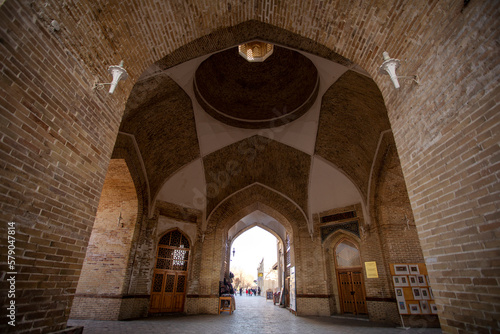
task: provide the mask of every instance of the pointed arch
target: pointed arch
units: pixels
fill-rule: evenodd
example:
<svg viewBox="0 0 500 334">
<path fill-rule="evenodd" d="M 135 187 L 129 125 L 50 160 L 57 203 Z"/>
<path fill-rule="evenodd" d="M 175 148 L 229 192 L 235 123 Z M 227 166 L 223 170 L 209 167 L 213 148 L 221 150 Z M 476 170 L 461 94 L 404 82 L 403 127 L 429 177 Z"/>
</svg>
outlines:
<svg viewBox="0 0 500 334">
<path fill-rule="evenodd" d="M 246 187 L 226 198 L 212 211 L 207 220 L 206 233 L 210 233 L 223 226 L 227 228 L 228 224 L 232 225 L 248 214 L 258 209 L 266 213 L 271 213 L 270 215 L 292 232 L 297 231 L 299 227 L 307 227 L 307 217 L 300 207 L 286 197 L 274 190 L 259 183 L 255 183 Z"/>
<path fill-rule="evenodd" d="M 357 235 L 352 232 L 345 230 L 338 230 L 333 233 L 332 233 L 322 242 L 323 248 L 328 249 L 335 247 L 341 240 L 348 240 L 355 244 L 359 249 L 360 243 L 361 245 L 361 240 Z"/>
<path fill-rule="evenodd" d="M 168 229 L 162 233 L 157 236 L 155 244 L 158 246 L 164 237 L 168 234 L 174 232 L 178 232 L 182 235 L 183 239 L 184 237 L 188 243 L 188 246 L 184 248 L 191 248 L 193 244 L 192 243 L 191 239 L 188 234 L 183 231 L 179 228 L 178 227 L 175 227 Z"/>
<path fill-rule="evenodd" d="M 273 229 L 269 227 L 265 224 L 259 223 L 254 223 L 252 224 L 247 226 L 238 231 L 232 238 L 231 241 L 231 246 L 237 238 L 246 232 L 250 230 L 255 227 L 257 227 L 261 228 L 267 232 L 268 232 L 278 239 L 279 241 L 283 243 L 283 240 L 281 236 Z"/>
</svg>

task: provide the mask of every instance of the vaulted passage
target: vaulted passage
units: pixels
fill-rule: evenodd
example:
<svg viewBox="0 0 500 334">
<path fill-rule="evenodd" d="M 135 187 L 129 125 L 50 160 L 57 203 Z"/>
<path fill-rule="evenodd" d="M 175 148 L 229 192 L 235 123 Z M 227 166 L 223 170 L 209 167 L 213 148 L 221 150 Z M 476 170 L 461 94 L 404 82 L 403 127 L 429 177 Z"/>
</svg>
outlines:
<svg viewBox="0 0 500 334">
<path fill-rule="evenodd" d="M 2 261 L 10 264 L 0 277 L 2 306 L 9 313 L 0 324 L 1 332 L 46 333 L 66 329 L 68 319 L 94 327 L 99 320 L 119 332 L 138 331 L 162 317 L 161 328 L 203 331 L 202 315 L 208 315 L 206 326 L 223 324 L 238 332 L 251 314 L 262 319 L 251 329 L 277 328 L 284 318 L 302 334 L 310 328 L 337 328 L 333 317 L 353 317 L 390 327 L 413 326 L 440 327 L 446 333 L 492 333 L 498 329 L 500 260 L 498 236 L 500 136 L 498 42 L 500 35 L 500 7 L 493 1 L 276 1 L 228 1 L 220 3 L 193 1 L 107 1 L 49 2 L 0 0 L 0 57 L 1 61 L 0 108 L 0 220 Z M 235 314 L 219 314 L 220 297 L 235 283 L 230 264 L 234 239 L 257 225 L 276 236 L 276 294 L 280 305 L 262 304 L 246 307 L 237 295 Z M 126 72 L 126 79 L 112 85 L 112 72 Z M 189 315 L 200 327 L 195 330 L 178 315 Z M 384 67 L 399 64 L 391 80 Z M 321 324 L 309 322 L 309 316 L 317 316 Z M 267 312 L 252 314 L 252 306 Z M 140 318 L 139 322 L 115 322 Z M 357 330 L 356 322 L 345 322 Z"/>
</svg>

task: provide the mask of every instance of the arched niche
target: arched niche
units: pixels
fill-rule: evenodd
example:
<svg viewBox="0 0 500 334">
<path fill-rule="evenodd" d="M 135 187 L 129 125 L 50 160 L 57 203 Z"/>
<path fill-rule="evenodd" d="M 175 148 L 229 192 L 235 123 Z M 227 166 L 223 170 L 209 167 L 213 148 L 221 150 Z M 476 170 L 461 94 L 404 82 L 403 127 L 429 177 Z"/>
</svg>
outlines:
<svg viewBox="0 0 500 334">
<path fill-rule="evenodd" d="M 328 282 L 328 289 L 330 297 L 329 304 L 330 302 L 330 312 L 333 314 L 341 314 L 341 309 L 340 307 L 341 303 L 338 286 L 337 271 L 335 256 L 336 247 L 342 242 L 348 242 L 355 246 L 359 251 L 361 242 L 360 238 L 353 233 L 343 230 L 338 230 L 327 237 L 322 243 L 325 254 L 325 259 L 326 275 Z M 360 255 L 361 260 L 361 252 Z"/>
<path fill-rule="evenodd" d="M 152 276 L 151 289 L 151 295 L 149 313 L 175 313 L 184 312 L 188 279 L 188 275 L 190 260 L 190 252 L 192 244 L 187 235 L 177 228 L 173 228 L 162 234 L 156 244 L 156 250 L 154 271 Z"/>
</svg>

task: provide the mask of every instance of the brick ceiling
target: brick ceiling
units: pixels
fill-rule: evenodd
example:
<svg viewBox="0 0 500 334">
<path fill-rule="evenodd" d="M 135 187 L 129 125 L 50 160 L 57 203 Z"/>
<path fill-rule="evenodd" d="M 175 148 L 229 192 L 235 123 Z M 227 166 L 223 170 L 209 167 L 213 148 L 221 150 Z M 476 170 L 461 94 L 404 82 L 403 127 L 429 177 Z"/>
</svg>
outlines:
<svg viewBox="0 0 500 334">
<path fill-rule="evenodd" d="M 246 128 L 272 128 L 292 122 L 307 112 L 315 100 L 319 86 L 319 79 L 317 69 L 308 58 L 293 50 L 275 46 L 273 54 L 263 62 L 250 62 L 240 56 L 235 47 L 212 55 L 200 64 L 195 73 L 194 88 L 198 103 L 214 118 L 231 126 Z"/>
<path fill-rule="evenodd" d="M 128 151 L 135 155 L 136 170 L 143 170 L 142 189 L 146 188 L 150 212 L 156 199 L 202 210 L 207 218 L 217 207 L 242 190 L 258 183 L 292 202 L 306 218 L 319 211 L 366 201 L 371 168 L 381 134 L 390 128 L 383 99 L 377 86 L 368 75 L 345 59 L 331 54 L 325 57 L 283 46 L 262 64 L 261 70 L 252 70 L 252 65 L 239 56 L 235 46 L 187 60 L 169 67 L 165 66 L 176 54 L 159 61 L 144 72 L 130 94 L 118 138 L 126 136 L 134 140 L 120 140 L 116 143 L 129 143 Z M 266 124 L 259 129 L 229 122 L 225 119 L 215 119 L 195 95 L 194 77 L 198 79 L 200 90 L 211 103 L 231 117 L 245 120 L 266 119 L 265 110 L 291 105 L 290 109 L 308 105 L 298 116 L 284 124 Z M 258 96 L 256 105 L 249 105 L 246 99 Z M 262 90 L 250 88 L 256 82 L 264 83 Z M 323 180 L 330 180 L 330 189 L 322 186 Z M 276 75 L 289 76 L 284 80 L 273 80 Z M 315 80 L 319 81 L 314 95 Z M 343 185 L 336 190 L 335 184 Z M 251 78 L 252 73 L 260 78 Z"/>
</svg>

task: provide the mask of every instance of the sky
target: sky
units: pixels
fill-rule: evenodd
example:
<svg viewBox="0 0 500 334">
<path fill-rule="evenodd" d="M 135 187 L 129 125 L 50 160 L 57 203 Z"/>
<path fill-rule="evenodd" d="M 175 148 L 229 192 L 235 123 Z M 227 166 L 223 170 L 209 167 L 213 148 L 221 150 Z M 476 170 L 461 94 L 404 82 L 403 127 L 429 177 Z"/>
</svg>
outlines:
<svg viewBox="0 0 500 334">
<path fill-rule="evenodd" d="M 237 237 L 233 243 L 232 247 L 235 251 L 234 257 L 231 248 L 231 259 L 230 270 L 234 273 L 240 269 L 254 277 L 253 279 L 257 279 L 257 268 L 264 257 L 264 268 L 267 273 L 269 268 L 277 262 L 276 237 L 270 233 L 259 227 L 254 227 Z"/>
</svg>

